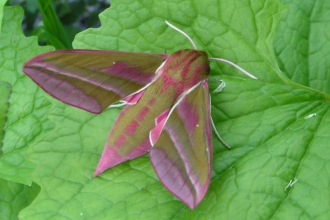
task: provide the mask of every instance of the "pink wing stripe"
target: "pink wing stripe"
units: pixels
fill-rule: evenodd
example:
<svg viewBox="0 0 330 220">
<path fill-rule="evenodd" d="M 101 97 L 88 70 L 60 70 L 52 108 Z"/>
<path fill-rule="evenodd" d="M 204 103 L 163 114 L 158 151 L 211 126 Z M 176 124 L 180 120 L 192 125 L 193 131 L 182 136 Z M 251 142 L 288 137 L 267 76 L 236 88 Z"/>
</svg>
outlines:
<svg viewBox="0 0 330 220">
<path fill-rule="evenodd" d="M 170 111 L 170 109 L 167 109 L 167 110 L 160 114 L 155 120 L 155 124 L 157 125 L 162 122 L 164 122 L 164 120 L 166 120 Z"/>
<path fill-rule="evenodd" d="M 102 107 L 98 101 L 94 98 L 86 95 L 84 91 L 65 81 L 57 78 L 51 75 L 45 74 L 44 72 L 36 70 L 30 71 L 32 72 L 27 71 L 27 74 L 39 85 L 47 92 L 51 93 L 54 97 L 64 102 L 76 107 L 81 108 L 93 113 L 99 113 L 102 111 Z"/>
<path fill-rule="evenodd" d="M 112 65 L 112 66 L 102 69 L 101 70 L 102 72 L 111 74 L 111 75 L 129 79 L 133 81 L 141 84 L 145 84 L 146 80 L 149 81 L 151 81 L 154 77 L 154 75 L 148 75 L 148 79 L 147 80 L 146 75 L 141 74 L 138 72 L 138 68 L 134 68 L 130 67 L 126 64 L 121 62 L 117 62 Z"/>
<path fill-rule="evenodd" d="M 119 164 L 128 160 L 132 160 L 133 159 L 141 156 L 145 154 L 150 151 L 151 147 L 150 143 L 148 139 L 147 139 L 139 146 L 138 146 L 132 150 L 129 154 L 125 156 L 118 154 L 114 147 L 109 146 L 107 142 L 105 146 L 102 155 L 95 172 L 93 176 L 95 177 L 97 176 L 106 170 Z"/>
<path fill-rule="evenodd" d="M 123 99 L 123 101 L 130 105 L 136 104 L 140 99 L 144 93 L 144 91 L 143 91 L 130 95 Z"/>
<path fill-rule="evenodd" d="M 158 139 L 163 129 L 165 123 L 170 111 L 170 108 L 159 115 L 155 120 L 155 122 L 156 126 L 150 131 L 149 136 L 150 141 L 152 146 L 155 144 Z"/>
</svg>

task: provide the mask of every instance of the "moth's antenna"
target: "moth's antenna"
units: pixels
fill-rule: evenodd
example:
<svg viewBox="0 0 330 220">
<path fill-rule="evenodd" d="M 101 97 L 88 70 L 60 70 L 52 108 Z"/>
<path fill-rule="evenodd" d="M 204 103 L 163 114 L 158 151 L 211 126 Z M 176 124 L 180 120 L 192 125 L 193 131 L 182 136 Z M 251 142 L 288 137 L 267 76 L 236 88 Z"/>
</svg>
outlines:
<svg viewBox="0 0 330 220">
<path fill-rule="evenodd" d="M 209 60 L 214 60 L 226 63 L 234 67 L 246 75 L 254 79 L 257 79 L 257 77 L 256 77 L 245 70 L 234 63 L 230 61 L 224 59 L 218 58 L 209 58 Z M 195 50 L 197 50 L 197 48 L 195 44 L 191 38 L 183 31 L 178 28 L 167 21 L 165 19 L 165 22 L 168 26 L 185 36 L 191 43 Z"/>
<path fill-rule="evenodd" d="M 228 60 L 223 59 L 219 58 L 209 58 L 209 60 L 214 60 L 229 64 L 230 65 L 234 67 L 246 75 L 252 78 L 257 80 L 258 78 L 251 74 L 247 71 L 242 68 L 234 63 Z"/>
<path fill-rule="evenodd" d="M 191 38 L 184 32 L 167 21 L 165 19 L 165 22 L 168 26 L 177 31 L 186 37 L 191 43 L 195 50 L 197 50 L 197 48 L 195 44 Z"/>
</svg>

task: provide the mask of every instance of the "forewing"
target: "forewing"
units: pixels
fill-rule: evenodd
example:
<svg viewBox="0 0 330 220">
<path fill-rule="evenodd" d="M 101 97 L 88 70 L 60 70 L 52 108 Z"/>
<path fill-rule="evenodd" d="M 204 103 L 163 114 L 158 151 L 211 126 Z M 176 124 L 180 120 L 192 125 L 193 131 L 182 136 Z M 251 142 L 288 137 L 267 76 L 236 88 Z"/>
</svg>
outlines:
<svg viewBox="0 0 330 220">
<path fill-rule="evenodd" d="M 169 191 L 185 203 L 192 209 L 196 207 L 202 199 L 207 191 L 210 181 L 212 169 L 212 144 L 211 131 L 210 108 L 210 100 L 208 92 L 208 85 L 206 80 L 181 99 L 174 109 L 170 113 L 159 137 L 150 152 L 150 158 L 153 166 L 160 180 Z"/>
<path fill-rule="evenodd" d="M 94 113 L 100 113 L 110 105 L 140 90 L 154 80 L 157 68 L 165 61 L 166 55 L 151 54 L 145 53 L 136 53 L 116 51 L 94 50 L 60 50 L 42 54 L 33 58 L 24 64 L 23 71 L 45 91 L 54 97 L 65 103 L 85 110 Z"/>
<path fill-rule="evenodd" d="M 106 143 L 100 160 L 94 175 L 95 177 L 104 171 L 125 161 L 133 159 L 151 151 L 151 143 L 149 137 L 150 132 L 155 125 L 155 119 L 166 110 L 171 108 L 177 99 L 175 92 L 171 84 L 170 86 L 164 87 L 164 79 L 163 74 L 145 90 L 139 102 L 134 105 L 126 105 L 119 115 L 114 125 L 111 130 Z M 165 88 L 170 89 L 166 92 L 164 92 Z"/>
</svg>

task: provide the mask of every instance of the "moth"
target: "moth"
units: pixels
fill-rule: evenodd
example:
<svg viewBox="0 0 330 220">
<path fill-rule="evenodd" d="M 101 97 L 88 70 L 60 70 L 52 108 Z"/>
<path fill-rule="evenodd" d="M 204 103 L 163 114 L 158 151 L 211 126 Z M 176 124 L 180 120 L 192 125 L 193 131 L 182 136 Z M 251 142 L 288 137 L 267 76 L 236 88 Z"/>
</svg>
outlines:
<svg viewBox="0 0 330 220">
<path fill-rule="evenodd" d="M 195 49 L 184 49 L 168 55 L 164 54 L 138 53 L 107 50 L 61 50 L 45 53 L 35 57 L 25 63 L 23 71 L 45 91 L 60 101 L 92 113 L 98 114 L 119 101 L 123 102 L 126 106 L 119 115 L 107 138 L 101 158 L 94 174 L 96 176 L 112 167 L 150 152 L 151 163 L 159 179 L 168 190 L 193 210 L 205 196 L 210 183 L 212 168 L 212 121 L 210 111 L 210 98 L 208 84 L 208 80 L 210 69 L 208 55 L 203 51 L 199 51 L 194 43 L 186 33 L 166 21 L 169 26 L 185 36 L 192 44 Z M 254 79 L 255 77 L 231 62 L 217 58 L 212 59 L 229 63 Z"/>
</svg>

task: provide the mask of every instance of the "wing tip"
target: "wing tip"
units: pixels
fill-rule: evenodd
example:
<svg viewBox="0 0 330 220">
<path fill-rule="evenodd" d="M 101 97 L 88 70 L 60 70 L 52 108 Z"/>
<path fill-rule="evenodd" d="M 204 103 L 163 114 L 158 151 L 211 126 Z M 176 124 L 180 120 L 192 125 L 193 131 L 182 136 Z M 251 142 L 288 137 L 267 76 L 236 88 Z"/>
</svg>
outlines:
<svg viewBox="0 0 330 220">
<path fill-rule="evenodd" d="M 98 166 L 93 175 L 94 179 L 96 177 L 105 171 L 107 169 L 104 169 Z"/>
<path fill-rule="evenodd" d="M 192 210 L 196 208 L 203 199 L 209 187 L 210 180 L 211 176 L 211 172 L 209 172 L 208 179 L 205 184 L 197 184 L 191 183 L 193 187 L 189 187 L 190 184 L 187 184 L 183 178 L 180 178 L 180 175 L 173 175 L 176 174 L 175 168 L 170 160 L 166 157 L 166 153 L 159 149 L 153 148 L 150 152 L 150 157 L 151 163 L 160 181 L 163 185 L 169 192 L 180 200 L 188 206 Z M 168 169 L 163 169 L 165 167 Z"/>
</svg>

